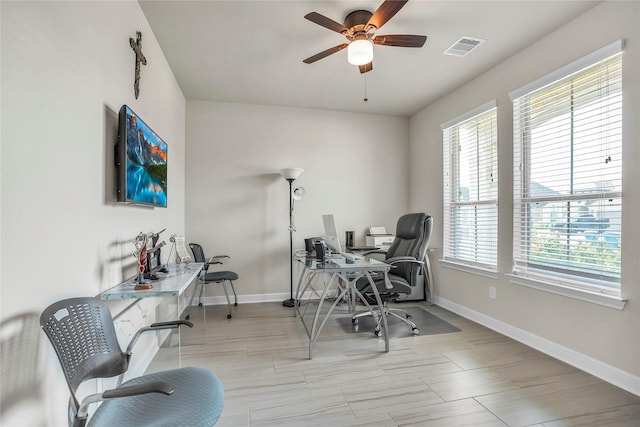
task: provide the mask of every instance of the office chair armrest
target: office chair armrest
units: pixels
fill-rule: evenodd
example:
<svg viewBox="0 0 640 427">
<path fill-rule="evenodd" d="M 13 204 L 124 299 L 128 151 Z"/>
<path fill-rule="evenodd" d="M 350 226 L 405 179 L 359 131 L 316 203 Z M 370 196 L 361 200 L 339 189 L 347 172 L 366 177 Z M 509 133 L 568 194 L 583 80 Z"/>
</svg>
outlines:
<svg viewBox="0 0 640 427">
<path fill-rule="evenodd" d="M 154 381 L 150 382 L 128 386 L 120 387 L 103 392 L 102 395 L 103 399 L 124 397 L 150 393 L 154 392 L 170 395 L 175 391 L 175 387 L 166 381 Z"/>
<path fill-rule="evenodd" d="M 209 262 L 213 262 L 222 264 L 222 262 L 216 260 L 224 258 L 230 258 L 230 256 L 226 255 L 215 255 L 217 256 L 210 257 L 208 261 Z"/>
<path fill-rule="evenodd" d="M 205 263 L 208 267 L 208 265 L 223 264 L 223 263 L 219 261 L 214 261 L 210 260 Z"/>
<path fill-rule="evenodd" d="M 91 404 L 100 402 L 107 399 L 127 397 L 151 393 L 161 393 L 166 395 L 170 395 L 176 390 L 170 383 L 162 381 L 154 381 L 146 383 L 128 386 L 107 390 L 101 393 L 92 394 L 85 397 L 80 404 L 76 417 L 82 419 L 86 418 L 88 414 L 88 409 Z"/>
<path fill-rule="evenodd" d="M 163 329 L 176 328 L 183 325 L 187 326 L 191 328 L 193 327 L 193 323 L 187 320 L 184 320 L 180 319 L 180 320 L 160 322 L 154 323 L 149 326 L 149 328 L 158 329 Z"/>
<path fill-rule="evenodd" d="M 139 329 L 133 337 L 127 348 L 126 353 L 129 356 L 131 356 L 133 347 L 141 335 L 146 332 L 164 329 L 173 329 L 177 328 L 182 325 L 185 325 L 189 327 L 193 327 L 193 323 L 189 321 L 185 320 L 177 320 L 175 321 L 171 321 L 154 323 L 149 326 Z"/>
<path fill-rule="evenodd" d="M 387 259 L 384 260 L 385 263 L 393 265 L 400 263 L 407 262 L 414 263 L 419 265 L 423 265 L 424 261 L 417 260 L 416 258 L 408 256 L 397 256 L 399 257 L 394 257 Z"/>
</svg>

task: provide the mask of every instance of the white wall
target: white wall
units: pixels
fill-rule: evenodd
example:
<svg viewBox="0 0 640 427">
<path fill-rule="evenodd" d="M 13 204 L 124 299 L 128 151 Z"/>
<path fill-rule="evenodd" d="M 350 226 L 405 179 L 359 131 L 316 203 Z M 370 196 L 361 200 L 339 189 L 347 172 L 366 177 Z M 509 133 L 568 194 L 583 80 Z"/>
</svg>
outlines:
<svg viewBox="0 0 640 427">
<path fill-rule="evenodd" d="M 202 243 L 208 256 L 225 253 L 232 257 L 223 267 L 239 272 L 237 288 L 241 301 L 285 299 L 289 292 L 288 184 L 279 173 L 281 168 L 300 167 L 306 170 L 294 184 L 306 188 L 306 197 L 295 204 L 294 215 L 297 231 L 294 235 L 294 249 L 304 247 L 304 238 L 323 234 L 321 214 L 334 213 L 339 236 L 344 245 L 344 231 L 355 230 L 357 244 L 364 244 L 365 230 L 372 225 L 383 225 L 393 231 L 398 217 L 408 211 L 408 118 L 216 102 L 188 101 L 187 106 L 187 189 L 186 206 L 187 240 Z"/>
<path fill-rule="evenodd" d="M 168 229 L 161 237 L 168 241 L 169 233 L 184 233 L 185 99 L 137 2 L 17 2 L 1 1 L 2 140 L 1 145 L 1 315 L 3 320 L 16 313 L 31 311 L 39 312 L 50 303 L 68 296 L 94 296 L 133 274 L 132 240 L 139 233 Z M 113 152 L 117 129 L 117 112 L 122 104 L 129 104 L 169 145 L 168 188 L 168 209 L 152 209 L 115 204 Z M 141 69 L 141 87 L 139 99 L 134 98 L 134 54 L 128 42 L 138 29 L 143 34 L 143 51 L 149 63 Z M 53 409 L 56 415 L 49 417 L 51 425 L 63 425 L 68 394 L 64 381 L 60 388 L 47 388 L 47 396 L 58 400 Z M 60 370 L 51 374 L 60 380 Z M 114 304 L 117 312 L 124 304 Z"/>
<path fill-rule="evenodd" d="M 415 115 L 410 119 L 411 182 L 428 182 L 432 185 L 411 186 L 411 210 L 430 209 L 436 215 L 432 247 L 442 248 L 442 136 L 439 124 L 495 98 L 498 104 L 499 189 L 499 270 L 501 274 L 498 281 L 441 267 L 437 262 L 433 265 L 438 297 L 442 303 L 494 326 L 502 327 L 515 335 L 559 353 L 565 352 L 565 359 L 607 377 L 628 389 L 640 394 L 640 336 L 637 331 L 640 324 L 640 282 L 640 264 L 638 260 L 640 233 L 636 219 L 640 211 L 640 195 L 636 189 L 640 178 L 638 140 L 640 136 L 637 118 L 640 113 L 639 81 L 640 67 L 640 2 L 607 2 L 595 8 Z M 509 92 L 620 38 L 626 41 L 623 63 L 624 122 L 623 253 L 622 294 L 630 300 L 623 312 L 609 308 L 511 284 L 504 274 L 511 272 L 512 248 L 512 105 L 508 97 Z M 489 286 L 497 288 L 497 300 L 489 300 Z M 437 257 L 443 256 L 439 248 Z"/>
</svg>

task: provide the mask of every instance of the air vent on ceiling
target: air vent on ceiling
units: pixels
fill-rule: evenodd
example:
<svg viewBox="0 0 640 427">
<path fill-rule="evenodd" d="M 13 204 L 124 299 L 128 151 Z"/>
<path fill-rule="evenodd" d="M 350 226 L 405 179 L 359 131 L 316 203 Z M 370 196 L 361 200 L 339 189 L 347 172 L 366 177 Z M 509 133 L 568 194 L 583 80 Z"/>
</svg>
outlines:
<svg viewBox="0 0 640 427">
<path fill-rule="evenodd" d="M 445 51 L 444 54 L 456 56 L 465 56 L 485 41 L 485 40 L 473 37 L 463 36 Z"/>
</svg>

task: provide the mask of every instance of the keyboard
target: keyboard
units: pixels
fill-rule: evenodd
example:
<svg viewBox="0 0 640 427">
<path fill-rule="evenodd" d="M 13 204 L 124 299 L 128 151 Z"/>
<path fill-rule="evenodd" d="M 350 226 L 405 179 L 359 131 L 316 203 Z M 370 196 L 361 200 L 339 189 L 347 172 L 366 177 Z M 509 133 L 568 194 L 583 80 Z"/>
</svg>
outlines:
<svg viewBox="0 0 640 427">
<path fill-rule="evenodd" d="M 380 249 L 380 247 L 372 246 L 362 246 L 360 247 L 349 247 L 348 249 L 352 251 L 365 251 L 376 250 Z"/>
<path fill-rule="evenodd" d="M 352 262 L 359 259 L 364 259 L 364 257 L 363 256 L 351 253 L 342 253 L 342 255 L 347 261 L 351 261 Z"/>
</svg>

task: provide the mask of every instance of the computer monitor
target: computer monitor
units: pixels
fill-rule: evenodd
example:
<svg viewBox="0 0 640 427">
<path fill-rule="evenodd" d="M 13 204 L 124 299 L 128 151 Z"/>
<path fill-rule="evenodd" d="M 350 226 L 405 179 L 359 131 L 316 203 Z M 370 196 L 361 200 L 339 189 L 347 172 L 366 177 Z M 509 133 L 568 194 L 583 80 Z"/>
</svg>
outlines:
<svg viewBox="0 0 640 427">
<path fill-rule="evenodd" d="M 334 218 L 333 214 L 326 214 L 322 215 L 324 227 L 324 238 L 326 243 L 330 248 L 334 252 L 338 253 L 342 253 L 342 248 L 338 236 Z"/>
</svg>

